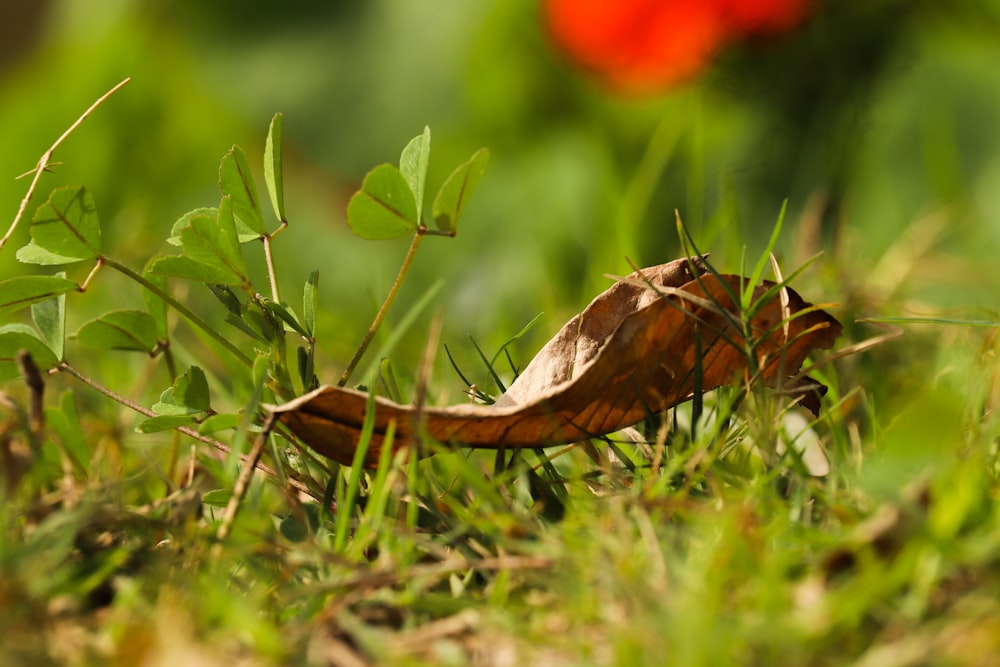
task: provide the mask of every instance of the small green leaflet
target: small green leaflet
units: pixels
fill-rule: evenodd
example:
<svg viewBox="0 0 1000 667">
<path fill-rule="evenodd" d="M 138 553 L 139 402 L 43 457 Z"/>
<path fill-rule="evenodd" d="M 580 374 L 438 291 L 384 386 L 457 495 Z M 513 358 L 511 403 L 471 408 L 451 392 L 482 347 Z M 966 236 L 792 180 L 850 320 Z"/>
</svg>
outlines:
<svg viewBox="0 0 1000 667">
<path fill-rule="evenodd" d="M 213 415 L 204 420 L 199 426 L 198 431 L 200 434 L 207 435 L 224 430 L 234 429 L 239 428 L 244 419 L 243 415 L 236 413 L 224 413 Z"/>
<path fill-rule="evenodd" d="M 430 128 L 425 126 L 423 133 L 412 139 L 403 150 L 400 159 L 400 171 L 414 195 L 418 216 L 422 216 L 424 193 L 430 153 L 431 139 Z"/>
<path fill-rule="evenodd" d="M 39 206 L 32 220 L 30 228 L 31 242 L 17 251 L 18 260 L 25 263 L 45 265 L 61 265 L 95 258 L 100 254 L 101 232 L 95 202 L 89 192 L 83 186 L 67 186 L 53 190 L 47 201 Z"/>
<path fill-rule="evenodd" d="M 303 296 L 303 303 L 304 323 L 307 335 L 311 338 L 315 333 L 316 317 L 316 313 L 318 309 L 318 288 L 319 274 L 318 270 L 314 270 L 310 274 L 304 287 Z"/>
<path fill-rule="evenodd" d="M 179 232 L 185 255 L 195 261 L 230 273 L 242 281 L 248 282 L 246 265 L 242 254 L 237 236 L 234 216 L 235 210 L 230 197 L 224 197 L 219 207 L 217 217 L 196 216 L 191 219 L 190 224 Z"/>
<path fill-rule="evenodd" d="M 223 284 L 238 285 L 239 281 L 232 274 L 220 271 L 210 266 L 194 261 L 187 257 L 179 255 L 159 257 L 150 264 L 150 271 L 155 274 L 200 282 L 208 284 Z"/>
<path fill-rule="evenodd" d="M 64 353 L 65 335 L 65 305 L 66 297 L 64 293 L 59 296 L 32 304 L 31 309 L 32 320 L 42 339 L 57 358 L 62 359 Z M 65 273 L 60 272 L 56 277 L 65 277 Z"/>
<path fill-rule="evenodd" d="M 180 237 L 180 230 L 190 225 L 192 217 L 199 216 L 215 218 L 218 216 L 218 208 L 212 207 L 202 207 L 190 211 L 186 213 L 173 224 L 171 231 L 171 236 L 167 238 L 167 242 L 172 245 L 179 247 L 182 245 Z"/>
<path fill-rule="evenodd" d="M 283 175 L 281 145 L 282 119 L 282 113 L 276 113 L 272 119 L 265 144 L 264 161 L 264 170 L 265 182 L 274 212 L 280 221 L 285 221 L 283 191 Z"/>
<path fill-rule="evenodd" d="M 366 175 L 361 189 L 352 196 L 347 209 L 348 222 L 355 234 L 368 239 L 392 239 L 414 231 L 418 224 L 418 214 L 414 194 L 400 170 L 390 164 L 386 163 L 375 168 Z"/>
<path fill-rule="evenodd" d="M 224 197 L 215 216 L 200 214 L 190 215 L 187 226 L 178 229 L 178 236 L 185 255 L 162 257 L 151 263 L 150 270 L 155 273 L 215 284 L 250 286 L 246 265 L 239 244 L 230 197 Z"/>
<path fill-rule="evenodd" d="M 77 341 L 88 347 L 100 349 L 127 350 L 151 353 L 159 342 L 156 321 L 148 312 L 136 310 L 120 310 L 106 313 L 84 324 L 77 333 Z"/>
<path fill-rule="evenodd" d="M 152 406 L 153 411 L 161 416 L 168 415 L 190 415 L 208 411 L 210 407 L 210 397 L 206 378 L 203 371 L 196 366 L 192 366 L 174 381 L 173 385 L 161 394 L 160 401 Z"/>
<path fill-rule="evenodd" d="M 18 276 L 0 281 L 0 314 L 4 314 L 25 308 L 35 303 L 50 299 L 77 288 L 78 284 L 61 276 Z"/>
<path fill-rule="evenodd" d="M 141 433 L 151 433 L 174 429 L 178 427 L 196 423 L 197 419 L 195 414 L 172 414 L 168 415 L 163 415 L 143 420 L 136 427 L 136 432 Z"/>
<path fill-rule="evenodd" d="M 489 151 L 484 148 L 476 151 L 470 159 L 455 169 L 447 179 L 438 192 L 433 203 L 432 212 L 433 218 L 438 229 L 442 232 L 452 235 L 456 233 L 457 222 L 467 201 L 485 170 L 489 159 Z"/>
<path fill-rule="evenodd" d="M 59 365 L 59 360 L 53 352 L 30 326 L 18 323 L 14 323 L 0 327 L 0 382 L 20 377 L 20 372 L 17 362 L 18 351 L 25 350 L 29 353 L 40 370 L 45 371 Z"/>
<path fill-rule="evenodd" d="M 229 196 L 232 201 L 232 209 L 239 226 L 246 229 L 240 229 L 241 233 L 249 231 L 260 237 L 266 234 L 261 211 L 257 189 L 245 154 L 240 147 L 234 145 L 221 161 L 219 176 L 220 188 L 223 196 Z"/>
</svg>

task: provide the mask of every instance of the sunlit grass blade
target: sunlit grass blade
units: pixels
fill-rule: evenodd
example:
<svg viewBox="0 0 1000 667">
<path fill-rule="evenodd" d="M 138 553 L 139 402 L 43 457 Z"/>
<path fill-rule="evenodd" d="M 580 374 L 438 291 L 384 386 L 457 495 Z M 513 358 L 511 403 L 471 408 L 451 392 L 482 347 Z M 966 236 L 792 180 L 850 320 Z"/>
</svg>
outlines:
<svg viewBox="0 0 1000 667">
<path fill-rule="evenodd" d="M 485 354 L 474 338 L 470 334 L 468 337 L 472 343 L 476 351 L 483 363 L 490 377 L 493 381 L 497 389 L 501 394 L 506 391 L 506 386 L 493 367 L 493 362 L 487 358 Z"/>
<path fill-rule="evenodd" d="M 360 492 L 361 480 L 365 474 L 364 467 L 374 430 L 375 416 L 375 395 L 372 391 L 369 395 L 364 420 L 351 467 L 347 472 L 348 476 L 346 486 L 336 499 L 337 505 L 335 517 L 335 527 L 333 547 L 333 553 L 342 554 L 348 545 L 348 540 L 352 532 L 351 527 L 352 521 L 355 515 L 356 503 Z M 390 447 L 391 441 L 385 440 L 384 447 Z"/>
<path fill-rule="evenodd" d="M 530 330 L 538 321 L 544 313 L 540 313 L 535 316 L 519 331 L 509 338 L 499 347 L 490 360 L 488 364 L 490 368 L 494 368 L 496 362 L 500 355 L 507 352 L 508 347 L 519 340 L 530 331 Z"/>
<path fill-rule="evenodd" d="M 781 208 L 770 237 L 766 246 L 760 255 L 752 273 L 750 274 L 748 284 L 742 296 L 741 304 L 744 309 L 748 308 L 752 300 L 753 291 L 761 281 L 776 246 L 782 230 L 788 203 L 786 199 L 782 204 Z"/>
</svg>

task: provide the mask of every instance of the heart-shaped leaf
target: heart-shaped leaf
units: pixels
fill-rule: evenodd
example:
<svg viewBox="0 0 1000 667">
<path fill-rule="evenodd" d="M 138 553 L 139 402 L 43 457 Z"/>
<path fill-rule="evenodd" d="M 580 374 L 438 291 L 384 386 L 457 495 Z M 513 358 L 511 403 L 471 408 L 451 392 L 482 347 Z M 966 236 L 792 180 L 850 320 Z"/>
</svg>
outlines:
<svg viewBox="0 0 1000 667">
<path fill-rule="evenodd" d="M 389 164 L 383 164 L 370 171 L 363 181 L 362 188 L 352 196 L 347 209 L 348 222 L 355 234 L 368 239 L 392 239 L 414 231 L 418 224 L 418 213 L 414 194 L 400 170 Z"/>
<path fill-rule="evenodd" d="M 455 169 L 445 181 L 435 198 L 432 209 L 433 218 L 438 229 L 443 232 L 452 235 L 456 233 L 457 223 L 465 206 L 467 201 L 485 170 L 489 159 L 489 153 L 487 149 L 478 149 L 471 158 Z"/>
<path fill-rule="evenodd" d="M 4 314 L 28 307 L 35 303 L 47 300 L 77 288 L 77 283 L 60 276 L 17 276 L 0 281 L 0 314 Z"/>
<path fill-rule="evenodd" d="M 148 312 L 137 310 L 120 310 L 106 313 L 84 324 L 77 333 L 77 340 L 84 346 L 100 349 L 128 350 L 149 353 L 156 347 L 159 341 L 156 321 Z"/>
<path fill-rule="evenodd" d="M 0 326 L 0 382 L 20 377 L 20 372 L 17 360 L 18 353 L 22 350 L 26 350 L 31 356 L 38 368 L 43 371 L 53 368 L 59 364 L 59 360 L 56 355 L 31 327 L 18 323 Z"/>
<path fill-rule="evenodd" d="M 178 237 L 184 251 L 184 256 L 170 256 L 158 258 L 150 265 L 150 271 L 163 275 L 168 275 L 208 283 L 243 286 L 246 290 L 250 288 L 250 281 L 237 234 L 231 200 L 227 195 L 222 201 L 214 216 L 203 213 L 192 213 L 187 219 L 188 224 L 178 230 Z"/>
<path fill-rule="evenodd" d="M 214 218 L 218 217 L 218 208 L 214 207 L 201 207 L 190 211 L 186 213 L 173 224 L 170 237 L 167 238 L 167 242 L 173 246 L 181 247 L 180 230 L 189 226 L 192 218 L 196 216 L 200 216 Z"/>
<path fill-rule="evenodd" d="M 203 371 L 196 366 L 192 366 L 174 381 L 173 385 L 161 394 L 159 402 L 152 406 L 153 411 L 160 415 L 190 415 L 208 411 L 210 407 L 210 396 L 206 378 Z"/>
<path fill-rule="evenodd" d="M 180 230 L 180 236 L 185 255 L 193 260 L 233 274 L 243 282 L 248 283 L 247 270 L 237 235 L 232 200 L 227 196 L 222 199 L 216 217 L 200 216 L 192 217 L 189 225 Z"/>
<path fill-rule="evenodd" d="M 31 243 L 18 250 L 17 257 L 21 262 L 44 265 L 61 265 L 95 258 L 100 254 L 101 240 L 101 230 L 93 198 L 84 187 L 67 186 L 53 190 L 48 200 L 37 208 L 30 227 Z"/>
</svg>

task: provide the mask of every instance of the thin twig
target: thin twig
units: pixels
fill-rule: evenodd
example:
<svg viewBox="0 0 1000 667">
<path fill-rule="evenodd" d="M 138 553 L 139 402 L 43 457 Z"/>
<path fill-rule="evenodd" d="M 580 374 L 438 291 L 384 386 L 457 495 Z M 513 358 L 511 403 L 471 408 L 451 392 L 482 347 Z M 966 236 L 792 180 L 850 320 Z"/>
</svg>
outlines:
<svg viewBox="0 0 1000 667">
<path fill-rule="evenodd" d="M 280 299 L 274 266 L 271 245 L 271 240 L 269 236 L 264 236 L 262 239 L 270 287 L 271 289 L 271 299 L 276 304 L 280 304 Z"/>
<path fill-rule="evenodd" d="M 27 207 L 33 195 L 42 174 L 51 163 L 51 157 L 55 150 L 82 122 L 86 118 L 109 97 L 130 81 L 130 76 L 120 82 L 99 98 L 85 111 L 77 119 L 42 155 L 34 168 L 22 175 L 34 174 L 31 182 L 12 223 L 4 236 L 0 240 L 0 248 L 1 250 L 13 234 Z"/>
<path fill-rule="evenodd" d="M 227 506 L 217 533 L 217 539 L 220 544 L 216 544 L 216 556 L 221 543 L 227 538 L 231 531 L 240 505 L 247 491 L 254 472 L 276 422 L 277 414 L 271 411 L 266 419 L 261 430 L 258 434 L 234 485 L 231 497 Z"/>
<path fill-rule="evenodd" d="M 101 257 L 98 257 L 93 267 L 84 280 L 77 289 L 80 293 L 86 292 L 91 281 L 106 262 L 105 258 Z"/>
<path fill-rule="evenodd" d="M 271 291 L 271 298 L 274 303 L 279 304 L 280 299 L 271 245 L 271 240 L 287 227 L 287 221 L 282 221 L 278 229 L 272 234 L 265 234 L 262 238 L 266 264 Z"/>
<path fill-rule="evenodd" d="M 425 232 L 418 230 L 415 234 L 395 280 L 388 294 L 355 354 L 346 368 L 337 386 L 344 387 L 370 344 L 378 328 L 385 317 L 391 305 L 396 297 L 413 261 L 417 249 Z"/>
<path fill-rule="evenodd" d="M 102 385 L 91 378 L 83 374 L 65 362 L 61 362 L 57 368 L 58 371 L 67 373 L 93 389 L 124 406 L 138 413 L 150 418 L 157 417 L 155 412 Z M 176 426 L 174 430 L 202 443 L 207 444 L 226 454 L 231 453 L 231 447 L 223 442 L 204 435 L 192 428 L 185 426 Z M 298 480 L 289 478 L 289 484 L 313 497 L 314 494 L 310 488 Z M 269 466 L 257 460 L 256 468 L 272 477 L 277 478 L 277 472 Z M 246 461 L 248 456 L 241 456 L 241 460 Z"/>
</svg>

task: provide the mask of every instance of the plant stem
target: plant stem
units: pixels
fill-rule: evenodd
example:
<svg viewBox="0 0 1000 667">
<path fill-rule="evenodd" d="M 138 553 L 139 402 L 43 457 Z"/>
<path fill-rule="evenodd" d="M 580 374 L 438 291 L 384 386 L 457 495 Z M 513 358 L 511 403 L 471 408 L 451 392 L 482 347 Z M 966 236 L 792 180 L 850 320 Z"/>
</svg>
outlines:
<svg viewBox="0 0 1000 667">
<path fill-rule="evenodd" d="M 395 280 L 388 294 L 359 347 L 344 372 L 337 386 L 344 387 L 370 344 L 378 328 L 385 317 L 392 303 L 396 297 L 409 270 L 423 235 L 419 228 L 415 234 Z"/>
<path fill-rule="evenodd" d="M 60 372 L 65 372 L 102 394 L 120 404 L 138 413 L 150 418 L 158 416 L 154 411 L 139 404 L 90 378 L 63 361 L 57 368 Z M 178 426 L 176 430 L 213 447 L 224 453 L 228 453 L 232 450 L 228 445 L 203 435 L 188 427 Z"/>
<path fill-rule="evenodd" d="M 81 293 L 86 291 L 91 281 L 103 265 L 104 265 L 105 261 L 103 258 L 99 257 L 95 263 L 95 265 L 77 289 Z"/>
<path fill-rule="evenodd" d="M 272 239 L 287 227 L 287 221 L 282 221 L 278 229 L 272 234 L 265 234 L 262 238 L 265 256 L 265 260 L 271 289 L 271 298 L 273 302 L 280 303 L 279 293 L 277 283 L 271 244 Z"/>
<path fill-rule="evenodd" d="M 224 336 L 199 316 L 175 299 L 169 294 L 128 267 L 110 258 L 102 257 L 103 263 L 127 276 L 155 294 L 179 313 L 221 345 L 248 367 L 252 367 L 252 360 L 236 347 Z"/>
<path fill-rule="evenodd" d="M 156 413 L 116 392 L 80 372 L 63 360 L 57 367 L 58 372 L 66 372 L 86 385 L 118 403 L 138 413 L 150 418 L 157 417 Z M 207 444 L 220 451 L 227 454 L 232 451 L 231 447 L 220 441 L 203 435 L 193 428 L 186 426 L 178 426 L 173 429 L 199 442 Z M 253 466 L 268 475 L 277 478 L 276 470 L 258 460 Z M 297 480 L 289 478 L 288 483 L 300 491 L 313 495 L 312 490 Z M 247 461 L 249 456 L 240 456 L 241 460 Z"/>
<path fill-rule="evenodd" d="M 224 541 L 230 533 L 240 505 L 250 483 L 254 471 L 259 461 L 275 423 L 277 417 L 275 413 L 270 413 L 265 422 L 262 429 L 258 434 L 234 485 L 231 497 L 228 503 L 220 526 L 217 533 L 217 539 L 220 543 Z"/>
</svg>

